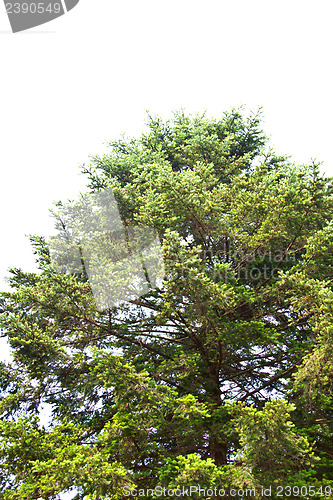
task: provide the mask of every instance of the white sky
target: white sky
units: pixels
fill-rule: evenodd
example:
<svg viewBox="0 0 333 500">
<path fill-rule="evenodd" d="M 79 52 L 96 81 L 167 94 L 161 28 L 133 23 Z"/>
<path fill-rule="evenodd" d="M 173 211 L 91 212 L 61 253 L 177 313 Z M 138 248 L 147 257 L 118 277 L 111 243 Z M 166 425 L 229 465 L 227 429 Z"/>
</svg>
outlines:
<svg viewBox="0 0 333 500">
<path fill-rule="evenodd" d="M 147 109 L 168 118 L 173 110 L 183 107 L 189 112 L 206 112 L 218 118 L 223 111 L 242 104 L 253 110 L 264 106 L 265 130 L 270 135 L 278 153 L 292 154 L 296 162 L 307 162 L 313 157 L 323 161 L 326 172 L 333 174 L 332 121 L 332 23 L 333 7 L 332 0 L 305 1 L 301 0 L 167 0 L 83 0 L 68 14 L 39 28 L 16 34 L 11 33 L 4 6 L 0 0 L 0 54 L 1 68 L 0 91 L 0 172 L 2 240 L 0 248 L 0 279 L 10 265 L 34 270 L 34 259 L 25 233 L 45 234 L 49 225 L 48 209 L 52 207 L 52 201 L 72 197 L 85 186 L 85 178 L 80 177 L 78 166 L 88 161 L 88 155 L 105 151 L 104 141 L 116 138 L 123 132 L 134 136 L 142 132 Z M 0 289 L 6 289 L 5 283 L 0 280 Z"/>
</svg>

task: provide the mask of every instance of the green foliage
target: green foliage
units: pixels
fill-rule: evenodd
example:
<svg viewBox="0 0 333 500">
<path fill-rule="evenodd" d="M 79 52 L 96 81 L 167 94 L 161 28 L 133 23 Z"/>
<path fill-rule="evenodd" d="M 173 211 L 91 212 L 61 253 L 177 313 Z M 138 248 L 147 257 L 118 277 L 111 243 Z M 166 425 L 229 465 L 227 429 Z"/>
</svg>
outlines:
<svg viewBox="0 0 333 500">
<path fill-rule="evenodd" d="M 262 410 L 258 410 L 252 406 L 246 406 L 241 402 L 234 402 L 231 407 L 232 413 L 236 415 L 233 419 L 235 429 L 239 436 L 240 447 L 234 459 L 244 468 L 250 470 L 260 485 L 268 486 L 274 482 L 285 483 L 291 485 L 290 478 L 292 472 L 294 483 L 295 478 L 299 479 L 299 472 L 306 471 L 309 466 L 314 463 L 311 448 L 306 437 L 298 435 L 295 430 L 295 426 L 290 419 L 290 411 L 295 410 L 295 406 L 287 403 L 284 399 L 275 401 L 267 401 Z"/>
<path fill-rule="evenodd" d="M 124 487 L 154 498 L 153 489 L 158 486 L 172 489 L 199 484 L 203 487 L 256 489 L 257 498 L 264 498 L 261 488 L 273 485 L 331 485 L 333 480 L 332 334 L 333 330 L 332 259 L 333 238 L 332 227 L 333 201 L 331 180 L 322 176 L 316 163 L 298 166 L 266 149 L 266 139 L 260 128 L 260 113 L 247 118 L 234 109 L 219 120 L 177 112 L 169 122 L 149 116 L 148 131 L 137 139 L 123 139 L 110 144 L 110 154 L 92 157 L 91 165 L 83 167 L 94 193 L 110 187 L 116 198 L 124 228 L 150 226 L 160 236 L 166 277 L 146 294 L 115 307 L 98 310 L 85 269 L 62 275 L 54 266 L 46 240 L 38 236 L 31 237 L 40 272 L 32 274 L 13 268 L 9 281 L 13 291 L 1 294 L 0 317 L 2 333 L 9 341 L 13 355 L 12 362 L 0 364 L 0 432 L 1 497 L 7 499 L 55 499 L 64 491 L 75 490 L 76 500 L 124 498 Z M 87 194 L 77 201 L 58 203 L 53 211 L 58 229 L 67 234 L 72 220 L 80 215 L 83 228 L 83 208 L 87 203 Z M 127 252 L 127 243 L 114 241 L 111 254 Z M 40 421 L 41 409 L 47 407 L 52 415 L 46 428 Z"/>
</svg>

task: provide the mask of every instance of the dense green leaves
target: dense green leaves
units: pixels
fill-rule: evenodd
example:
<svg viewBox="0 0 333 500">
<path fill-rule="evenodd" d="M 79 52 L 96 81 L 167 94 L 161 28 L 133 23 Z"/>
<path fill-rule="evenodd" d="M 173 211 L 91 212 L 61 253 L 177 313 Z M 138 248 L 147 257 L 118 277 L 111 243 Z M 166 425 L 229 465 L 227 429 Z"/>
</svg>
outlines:
<svg viewBox="0 0 333 500">
<path fill-rule="evenodd" d="M 93 157 L 91 165 L 84 167 L 94 194 L 112 188 L 126 235 L 134 227 L 150 227 L 160 236 L 166 277 L 149 286 L 149 291 L 116 307 L 98 308 L 84 265 L 80 272 L 60 273 L 50 255 L 48 243 L 41 237 L 31 237 L 41 270 L 37 275 L 13 268 L 10 280 L 13 292 L 1 294 L 1 327 L 12 348 L 13 362 L 0 365 L 1 403 L 1 432 L 2 496 L 7 499 L 56 498 L 57 493 L 74 488 L 78 499 L 124 498 L 126 488 L 154 498 L 154 487 L 177 488 L 194 485 L 221 488 L 255 488 L 258 498 L 265 496 L 261 488 L 278 484 L 298 487 L 329 485 L 333 482 L 332 333 L 332 295 L 333 201 L 331 180 L 323 177 L 317 164 L 297 166 L 267 150 L 258 115 L 245 117 L 235 109 L 218 120 L 178 113 L 168 122 L 149 116 L 148 131 L 138 139 L 124 139 L 110 144 L 110 154 Z M 78 228 L 93 222 L 96 212 L 84 220 L 82 209 L 89 195 L 68 203 L 58 203 L 54 211 L 58 229 L 68 236 L 73 218 L 79 219 Z M 126 250 L 128 241 L 113 240 L 111 257 Z M 50 408 L 50 423 L 44 428 L 38 418 L 43 407 Z"/>
</svg>

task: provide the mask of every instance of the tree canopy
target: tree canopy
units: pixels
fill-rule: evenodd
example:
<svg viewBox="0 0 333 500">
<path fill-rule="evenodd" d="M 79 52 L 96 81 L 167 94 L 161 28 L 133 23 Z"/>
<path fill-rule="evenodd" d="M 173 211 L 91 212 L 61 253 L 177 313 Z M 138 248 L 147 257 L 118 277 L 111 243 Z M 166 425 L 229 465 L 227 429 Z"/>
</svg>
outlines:
<svg viewBox="0 0 333 500">
<path fill-rule="evenodd" d="M 176 112 L 169 121 L 149 115 L 147 131 L 138 138 L 125 138 L 110 143 L 108 155 L 91 157 L 91 164 L 81 169 L 88 177 L 89 192 L 77 201 L 58 203 L 53 212 L 58 229 L 68 233 L 71 217 L 82 220 L 82 203 L 91 195 L 112 190 L 126 239 L 113 239 L 109 257 L 126 249 L 131 228 L 151 228 L 160 240 L 165 274 L 143 292 L 102 309 L 94 298 L 90 276 L 84 265 L 79 269 L 60 272 L 52 258 L 49 242 L 40 236 L 30 236 L 40 269 L 36 274 L 12 268 L 9 280 L 13 291 L 1 293 L 1 327 L 11 346 L 13 359 L 0 365 L 0 434 L 1 494 L 3 499 L 55 499 L 65 491 L 75 491 L 76 499 L 158 498 L 155 488 L 166 488 L 168 499 L 178 487 L 218 488 L 210 498 L 229 498 L 231 488 L 255 489 L 256 498 L 264 498 L 263 488 L 273 487 L 271 498 L 279 498 L 277 488 L 291 488 L 291 498 L 333 498 L 333 405 L 332 401 L 333 263 L 333 181 L 323 175 L 317 162 L 299 166 L 272 151 L 262 130 L 260 113 L 245 116 L 242 110 L 232 110 L 218 119 Z M 50 423 L 43 425 L 39 418 L 45 407 L 51 409 Z M 207 498 L 193 491 L 192 498 Z"/>
</svg>

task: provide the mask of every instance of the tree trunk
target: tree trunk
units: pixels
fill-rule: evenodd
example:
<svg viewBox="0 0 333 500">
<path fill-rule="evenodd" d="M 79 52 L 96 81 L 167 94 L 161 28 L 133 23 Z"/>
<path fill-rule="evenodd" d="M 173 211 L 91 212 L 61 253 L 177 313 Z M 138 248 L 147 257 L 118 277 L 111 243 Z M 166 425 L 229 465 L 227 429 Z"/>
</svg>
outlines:
<svg viewBox="0 0 333 500">
<path fill-rule="evenodd" d="M 223 444 L 219 443 L 215 437 L 211 437 L 210 439 L 209 448 L 209 453 L 210 457 L 214 460 L 217 466 L 226 465 L 227 463 L 227 445 L 228 444 L 224 443 Z"/>
</svg>

